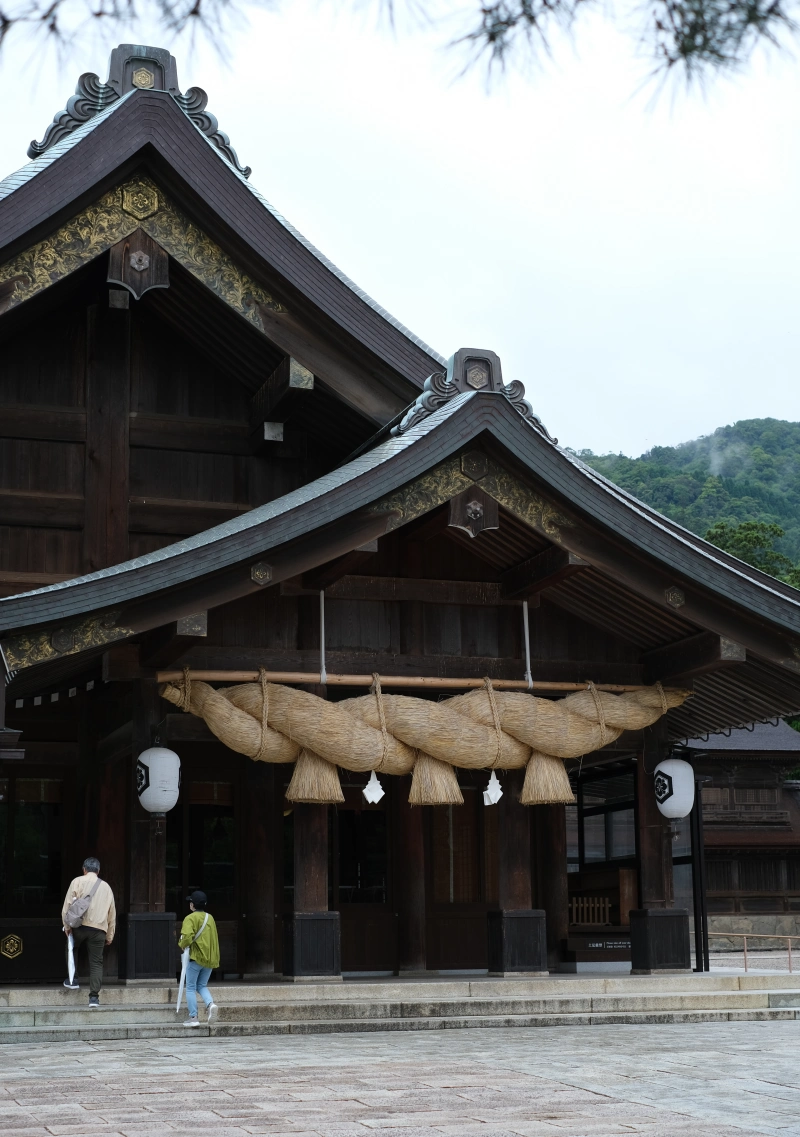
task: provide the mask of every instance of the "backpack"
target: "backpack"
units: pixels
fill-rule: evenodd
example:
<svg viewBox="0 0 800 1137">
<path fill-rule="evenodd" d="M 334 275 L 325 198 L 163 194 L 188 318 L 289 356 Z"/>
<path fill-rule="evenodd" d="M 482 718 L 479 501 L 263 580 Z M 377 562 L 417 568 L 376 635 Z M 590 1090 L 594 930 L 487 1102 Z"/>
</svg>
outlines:
<svg viewBox="0 0 800 1137">
<path fill-rule="evenodd" d="M 82 926 L 83 919 L 90 905 L 91 900 L 98 888 L 101 882 L 99 876 L 90 892 L 84 896 L 74 898 L 69 905 L 67 909 L 65 921 L 67 926 L 73 929 Z"/>
</svg>

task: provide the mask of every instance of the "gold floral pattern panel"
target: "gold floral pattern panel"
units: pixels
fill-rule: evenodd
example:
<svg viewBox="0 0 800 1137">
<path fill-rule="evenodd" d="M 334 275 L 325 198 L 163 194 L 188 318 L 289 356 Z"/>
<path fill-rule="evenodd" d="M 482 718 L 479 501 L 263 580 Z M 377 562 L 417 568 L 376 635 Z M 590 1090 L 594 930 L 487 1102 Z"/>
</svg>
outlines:
<svg viewBox="0 0 800 1137">
<path fill-rule="evenodd" d="M 263 307 L 278 312 L 286 310 L 257 281 L 241 270 L 227 254 L 197 226 L 148 178 L 136 177 L 109 192 L 49 236 L 0 266 L 0 314 L 19 305 L 87 264 L 140 227 L 196 278 L 239 314 L 263 332 L 264 328 L 259 309 Z"/>
</svg>

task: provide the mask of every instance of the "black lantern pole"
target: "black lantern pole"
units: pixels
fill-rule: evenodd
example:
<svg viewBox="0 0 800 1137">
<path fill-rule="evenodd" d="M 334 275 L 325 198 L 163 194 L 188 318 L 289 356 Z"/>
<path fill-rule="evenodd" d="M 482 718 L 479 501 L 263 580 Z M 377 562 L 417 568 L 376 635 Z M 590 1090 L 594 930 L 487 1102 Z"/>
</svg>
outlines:
<svg viewBox="0 0 800 1137">
<path fill-rule="evenodd" d="M 695 972 L 706 972 L 710 971 L 706 885 L 706 878 L 702 797 L 702 785 L 711 780 L 708 776 L 695 774 L 695 789 L 694 804 L 690 814 L 690 826 L 692 865 L 694 923 L 695 955 Z"/>
</svg>

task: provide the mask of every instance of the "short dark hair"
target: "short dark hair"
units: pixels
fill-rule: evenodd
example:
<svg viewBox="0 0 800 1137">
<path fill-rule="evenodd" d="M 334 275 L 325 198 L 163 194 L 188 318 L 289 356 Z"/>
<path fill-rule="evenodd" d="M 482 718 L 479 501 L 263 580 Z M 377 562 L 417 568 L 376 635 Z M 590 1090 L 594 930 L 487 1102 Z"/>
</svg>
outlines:
<svg viewBox="0 0 800 1137">
<path fill-rule="evenodd" d="M 84 861 L 82 866 L 85 871 L 99 874 L 100 870 L 100 861 L 95 857 L 87 857 Z"/>
</svg>

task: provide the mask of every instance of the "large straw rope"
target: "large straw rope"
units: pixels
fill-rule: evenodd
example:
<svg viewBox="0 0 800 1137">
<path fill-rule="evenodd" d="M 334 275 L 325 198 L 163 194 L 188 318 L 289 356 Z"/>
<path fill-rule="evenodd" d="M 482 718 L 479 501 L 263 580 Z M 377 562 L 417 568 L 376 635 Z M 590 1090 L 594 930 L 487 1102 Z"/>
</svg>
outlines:
<svg viewBox="0 0 800 1137">
<path fill-rule="evenodd" d="M 162 697 L 205 720 L 212 732 L 229 748 L 261 761 L 297 764 L 287 792 L 288 800 L 326 802 L 343 801 L 336 766 L 356 772 L 378 771 L 400 775 L 414 772 L 409 800 L 414 804 L 454 804 L 462 801 L 454 768 L 527 768 L 521 799 L 523 805 L 574 801 L 561 759 L 585 756 L 617 739 L 626 730 L 640 730 L 655 723 L 669 708 L 681 705 L 691 692 L 657 686 L 617 695 L 599 691 L 593 686 L 554 702 L 525 693 L 494 690 L 488 679 L 484 687 L 439 703 L 406 695 L 383 695 L 377 675 L 370 694 L 333 703 L 305 691 L 262 681 L 216 690 L 205 682 L 191 681 L 187 670 L 182 683 L 162 686 Z"/>
</svg>

